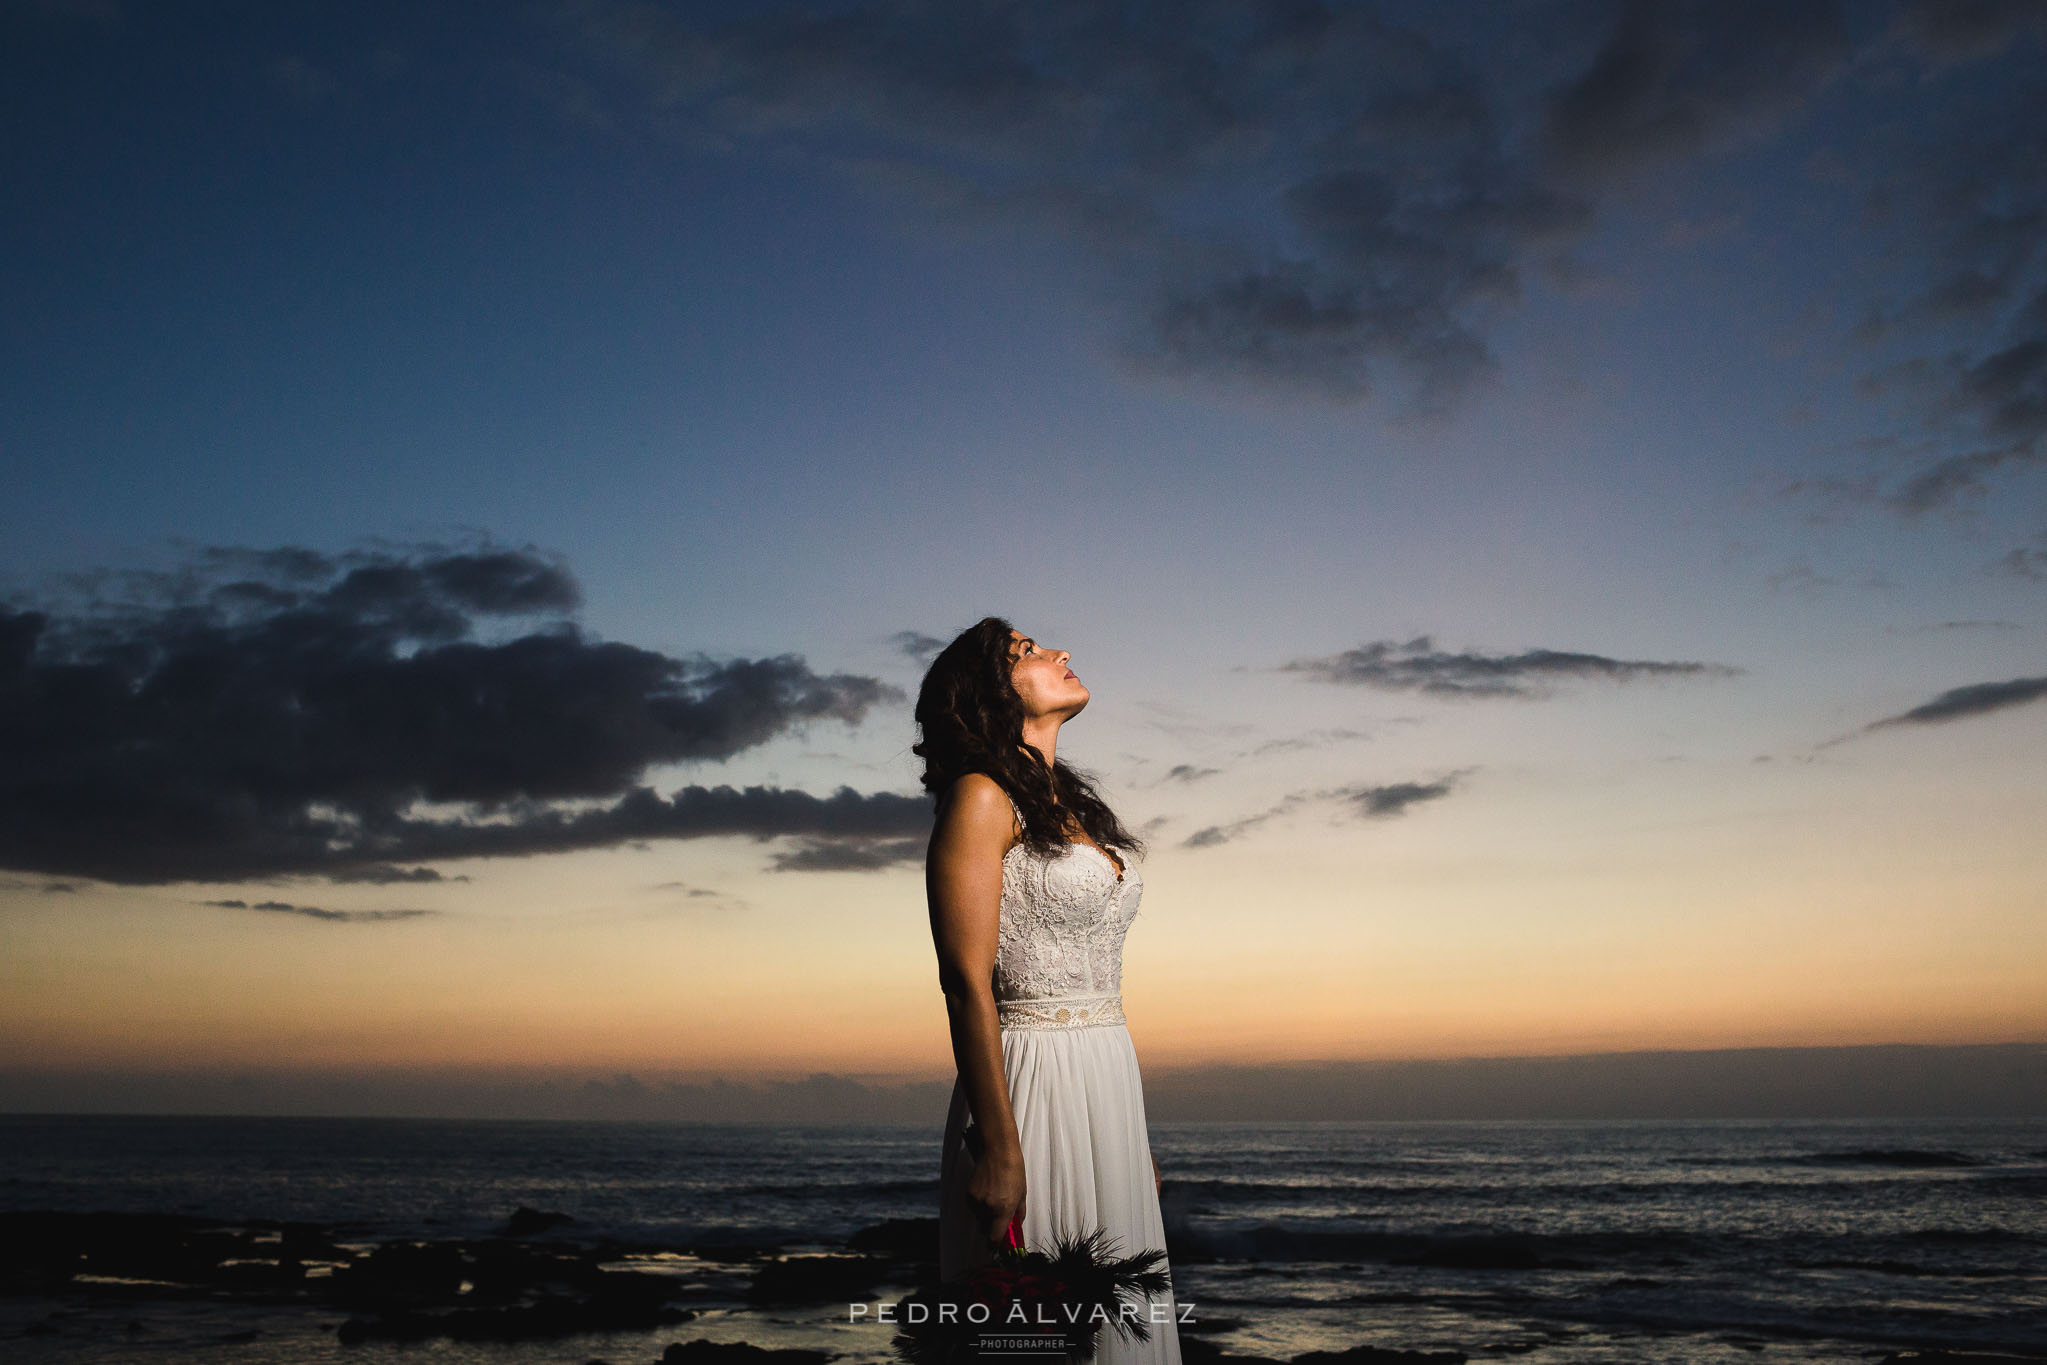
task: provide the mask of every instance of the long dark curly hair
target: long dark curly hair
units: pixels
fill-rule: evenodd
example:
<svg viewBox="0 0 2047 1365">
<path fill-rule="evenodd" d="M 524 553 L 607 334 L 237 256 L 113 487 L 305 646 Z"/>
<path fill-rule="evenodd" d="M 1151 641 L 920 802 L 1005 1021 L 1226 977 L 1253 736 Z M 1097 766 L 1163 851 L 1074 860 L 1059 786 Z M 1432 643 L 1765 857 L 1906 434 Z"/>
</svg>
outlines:
<svg viewBox="0 0 2047 1365">
<path fill-rule="evenodd" d="M 1145 844 L 1125 828 L 1082 771 L 1058 758 L 1048 768 L 1040 751 L 1023 740 L 1024 704 L 1011 683 L 1012 626 L 1005 619 L 989 616 L 959 634 L 937 655 L 922 681 L 914 715 L 922 737 L 911 749 L 924 760 L 923 786 L 937 803 L 965 773 L 980 772 L 992 778 L 1015 800 L 1024 821 L 1024 843 L 1046 857 L 1062 853 L 1074 821 L 1094 843 L 1121 855 L 1143 855 Z"/>
</svg>

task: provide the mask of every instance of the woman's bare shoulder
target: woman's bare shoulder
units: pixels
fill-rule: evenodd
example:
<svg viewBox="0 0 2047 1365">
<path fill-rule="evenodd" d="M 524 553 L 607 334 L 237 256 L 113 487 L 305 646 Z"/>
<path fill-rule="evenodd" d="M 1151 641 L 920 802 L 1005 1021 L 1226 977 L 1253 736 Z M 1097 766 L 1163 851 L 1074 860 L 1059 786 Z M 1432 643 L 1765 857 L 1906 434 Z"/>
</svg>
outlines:
<svg viewBox="0 0 2047 1365">
<path fill-rule="evenodd" d="M 1006 845 L 1015 825 L 1014 808 L 1004 789 L 991 777 L 981 772 L 969 772 L 955 781 L 940 804 L 938 823 L 941 829 L 949 827 L 976 839 L 998 838 Z"/>
</svg>

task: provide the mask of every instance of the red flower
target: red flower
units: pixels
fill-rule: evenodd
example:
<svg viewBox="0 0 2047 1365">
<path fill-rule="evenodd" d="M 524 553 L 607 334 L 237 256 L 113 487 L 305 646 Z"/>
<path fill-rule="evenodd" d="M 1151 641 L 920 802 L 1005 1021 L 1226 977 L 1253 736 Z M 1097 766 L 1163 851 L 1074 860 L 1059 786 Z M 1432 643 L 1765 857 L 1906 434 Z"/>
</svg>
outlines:
<svg viewBox="0 0 2047 1365">
<path fill-rule="evenodd" d="M 1019 1222 L 1011 1219 L 1005 1244 L 992 1259 L 959 1279 L 905 1299 L 983 1306 L 985 1313 L 977 1322 L 962 1315 L 943 1320 L 935 1313 L 905 1327 L 893 1340 L 898 1359 L 908 1365 L 958 1365 L 964 1356 L 976 1353 L 978 1337 L 990 1330 L 1040 1337 L 1064 1353 L 1068 1362 L 1079 1362 L 1093 1352 L 1105 1321 L 1120 1335 L 1139 1342 L 1150 1339 L 1143 1321 L 1125 1319 L 1118 1309 L 1124 1301 L 1168 1293 L 1171 1282 L 1161 1265 L 1165 1252 L 1153 1249 L 1118 1257 L 1105 1230 L 1057 1239 L 1051 1248 L 1033 1251 L 1025 1247 Z"/>
</svg>

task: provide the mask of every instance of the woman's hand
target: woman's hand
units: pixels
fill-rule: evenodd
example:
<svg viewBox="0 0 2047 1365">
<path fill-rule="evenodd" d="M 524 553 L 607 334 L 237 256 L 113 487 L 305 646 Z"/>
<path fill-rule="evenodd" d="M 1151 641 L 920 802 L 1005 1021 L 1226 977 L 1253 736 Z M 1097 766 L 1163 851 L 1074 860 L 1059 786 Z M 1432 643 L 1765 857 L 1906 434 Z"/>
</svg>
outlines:
<svg viewBox="0 0 2047 1365">
<path fill-rule="evenodd" d="M 1020 1149 L 997 1149 L 985 1151 L 976 1163 L 968 1183 L 968 1194 L 977 1212 L 985 1221 L 985 1233 L 992 1249 L 998 1250 L 1006 1246 L 1009 1222 L 1023 1218 L 1026 1192 L 1025 1171 Z"/>
<path fill-rule="evenodd" d="M 1162 1178 L 1155 1154 L 1151 1154 L 1151 1162 L 1154 1171 L 1155 1189 L 1155 1193 L 1162 1193 Z"/>
</svg>

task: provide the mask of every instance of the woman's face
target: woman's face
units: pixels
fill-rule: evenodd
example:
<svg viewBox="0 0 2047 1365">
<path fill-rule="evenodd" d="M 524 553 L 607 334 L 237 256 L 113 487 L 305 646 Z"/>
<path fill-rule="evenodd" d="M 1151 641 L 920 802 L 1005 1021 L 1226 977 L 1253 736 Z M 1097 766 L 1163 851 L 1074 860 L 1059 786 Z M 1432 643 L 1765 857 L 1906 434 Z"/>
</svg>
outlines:
<svg viewBox="0 0 2047 1365">
<path fill-rule="evenodd" d="M 1023 702 L 1027 718 L 1054 715 L 1069 717 L 1079 712 L 1088 702 L 1090 693 L 1069 667 L 1070 656 L 1066 651 L 1047 648 L 1019 631 L 1011 630 L 1010 650 L 1012 684 Z"/>
</svg>

